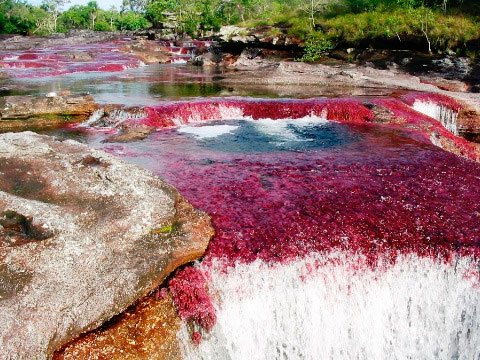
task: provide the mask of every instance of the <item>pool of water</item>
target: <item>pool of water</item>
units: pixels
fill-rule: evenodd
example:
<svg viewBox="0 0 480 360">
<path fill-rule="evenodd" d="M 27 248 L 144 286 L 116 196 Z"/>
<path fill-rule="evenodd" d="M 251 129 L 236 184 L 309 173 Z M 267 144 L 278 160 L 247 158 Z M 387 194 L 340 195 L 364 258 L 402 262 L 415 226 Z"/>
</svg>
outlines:
<svg viewBox="0 0 480 360">
<path fill-rule="evenodd" d="M 200 263 L 179 272 L 168 284 L 181 315 L 187 324 L 179 335 L 185 358 L 198 359 L 288 358 L 295 359 L 336 358 L 478 358 L 480 294 L 477 256 L 480 248 L 480 166 L 438 148 L 416 133 L 370 124 L 357 125 L 332 122 L 321 117 L 309 116 L 298 119 L 246 119 L 207 121 L 158 130 L 145 140 L 124 144 L 101 143 L 109 135 L 94 129 L 55 131 L 56 136 L 81 140 L 151 170 L 171 183 L 195 206 L 211 214 L 216 233 Z"/>
</svg>

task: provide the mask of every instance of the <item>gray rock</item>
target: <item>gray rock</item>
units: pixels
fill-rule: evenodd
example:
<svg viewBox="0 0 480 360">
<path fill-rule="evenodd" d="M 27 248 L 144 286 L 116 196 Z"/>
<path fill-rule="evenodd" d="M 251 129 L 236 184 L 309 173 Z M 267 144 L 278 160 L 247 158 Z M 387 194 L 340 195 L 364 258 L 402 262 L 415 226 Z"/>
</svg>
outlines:
<svg viewBox="0 0 480 360">
<path fill-rule="evenodd" d="M 213 232 L 208 216 L 196 210 L 182 198 L 174 188 L 147 171 L 126 163 L 110 155 L 70 140 L 60 142 L 48 137 L 26 132 L 0 134 L 0 355 L 0 359 L 19 360 L 48 359 L 57 348 L 84 332 L 96 328 L 160 284 L 179 265 L 192 261 L 202 254 Z"/>
</svg>

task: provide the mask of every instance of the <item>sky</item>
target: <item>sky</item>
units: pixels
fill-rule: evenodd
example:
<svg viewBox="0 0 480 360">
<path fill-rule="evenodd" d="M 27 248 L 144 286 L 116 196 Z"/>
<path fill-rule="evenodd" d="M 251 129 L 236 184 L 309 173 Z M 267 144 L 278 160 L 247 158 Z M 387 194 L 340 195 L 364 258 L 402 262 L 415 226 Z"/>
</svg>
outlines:
<svg viewBox="0 0 480 360">
<path fill-rule="evenodd" d="M 113 4 L 118 10 L 122 4 L 122 0 L 97 0 L 97 2 L 100 8 L 105 9 L 109 9 Z M 77 5 L 86 5 L 90 0 L 71 0 L 69 4 L 67 4 L 65 8 L 69 8 L 70 6 Z M 29 3 L 36 5 L 42 4 L 42 0 L 28 0 Z"/>
</svg>

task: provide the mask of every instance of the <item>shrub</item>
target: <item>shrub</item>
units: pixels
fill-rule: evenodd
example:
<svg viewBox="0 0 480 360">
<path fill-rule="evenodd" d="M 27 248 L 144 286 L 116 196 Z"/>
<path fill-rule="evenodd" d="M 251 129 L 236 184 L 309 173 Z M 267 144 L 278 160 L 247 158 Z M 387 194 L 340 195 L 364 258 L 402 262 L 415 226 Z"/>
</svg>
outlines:
<svg viewBox="0 0 480 360">
<path fill-rule="evenodd" d="M 304 53 L 302 57 L 297 60 L 304 62 L 314 62 L 324 55 L 328 54 L 335 47 L 332 41 L 323 37 L 313 36 L 305 42 L 303 47 Z"/>
</svg>

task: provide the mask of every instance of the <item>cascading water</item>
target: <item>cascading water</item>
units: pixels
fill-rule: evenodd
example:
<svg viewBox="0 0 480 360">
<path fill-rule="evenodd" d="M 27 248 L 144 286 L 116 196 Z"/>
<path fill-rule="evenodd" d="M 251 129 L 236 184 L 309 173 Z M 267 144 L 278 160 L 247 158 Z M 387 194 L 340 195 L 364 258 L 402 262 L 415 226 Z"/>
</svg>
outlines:
<svg viewBox="0 0 480 360">
<path fill-rule="evenodd" d="M 394 266 L 374 270 L 362 264 L 362 260 L 355 257 L 347 259 L 344 254 L 326 256 L 314 256 L 284 264 L 268 265 L 261 260 L 250 264 L 239 264 L 225 272 L 221 266 L 200 267 L 209 277 L 209 288 L 216 300 L 216 324 L 198 345 L 192 342 L 186 324 L 179 335 L 185 359 L 409 359 L 478 359 L 480 339 L 480 291 L 477 277 L 467 277 L 474 266 L 470 259 L 463 259 L 454 265 L 412 255 L 399 258 Z"/>
<path fill-rule="evenodd" d="M 168 283 L 179 313 L 185 323 L 178 336 L 185 359 L 402 359 L 478 359 L 480 355 L 480 287 L 478 258 L 480 247 L 480 168 L 477 163 L 465 160 L 434 146 L 422 134 L 367 123 L 372 114 L 360 102 L 352 100 L 258 101 L 231 99 L 223 101 L 171 103 L 147 109 L 148 118 L 131 120 L 131 124 L 145 123 L 163 128 L 142 142 L 102 145 L 103 133 L 88 132 L 89 141 L 105 150 L 150 169 L 175 185 L 190 202 L 211 214 L 216 233 L 202 261 L 177 273 Z M 441 125 L 396 100 L 376 100 L 412 124 L 421 121 L 438 130 Z M 229 120 L 198 122 L 217 118 Z"/>
<path fill-rule="evenodd" d="M 445 128 L 458 137 L 457 120 L 461 105 L 448 97 L 437 94 L 410 93 L 402 98 L 407 104 L 411 105 L 413 109 L 421 113 L 437 120 L 441 122 Z"/>
</svg>

